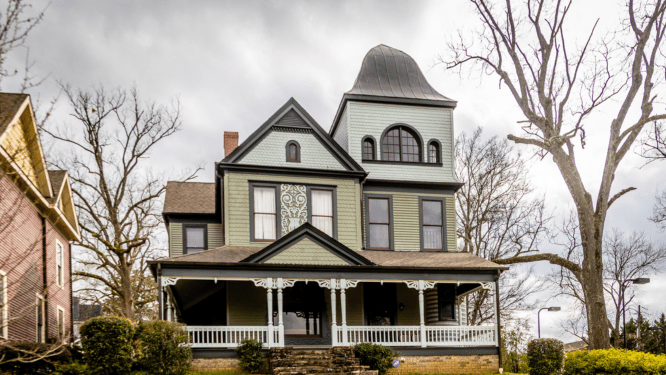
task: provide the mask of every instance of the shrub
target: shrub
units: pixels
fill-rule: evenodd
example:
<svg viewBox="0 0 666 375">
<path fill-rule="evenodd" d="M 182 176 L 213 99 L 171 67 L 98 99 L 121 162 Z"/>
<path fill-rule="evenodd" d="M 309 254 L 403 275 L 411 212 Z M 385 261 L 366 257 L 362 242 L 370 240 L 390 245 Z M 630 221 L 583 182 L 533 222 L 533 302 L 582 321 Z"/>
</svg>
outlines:
<svg viewBox="0 0 666 375">
<path fill-rule="evenodd" d="M 239 365 L 245 370 L 252 374 L 255 374 L 259 372 L 263 364 L 262 343 L 253 339 L 244 339 L 236 350 L 236 354 L 239 360 Z"/>
<path fill-rule="evenodd" d="M 5 341 L 0 346 L 0 357 L 4 363 L 0 367 L 0 373 L 33 374 L 50 374 L 55 368 L 55 364 L 72 362 L 72 355 L 68 347 L 57 344 L 47 344 L 21 341 L 13 342 Z M 40 357 L 44 357 L 32 362 L 23 363 L 16 360 L 20 358 L 24 360 L 33 360 Z"/>
<path fill-rule="evenodd" d="M 577 375 L 600 374 L 613 375 L 666 374 L 666 356 L 626 350 L 622 349 L 603 350 L 581 351 L 569 353 L 565 362 L 564 371 L 564 375 Z"/>
<path fill-rule="evenodd" d="M 559 374 L 561 373 L 564 361 L 564 349 L 563 344 L 561 341 L 554 339 L 536 339 L 528 342 L 527 353 L 527 358 L 530 375 L 548 375 Z"/>
<path fill-rule="evenodd" d="M 354 346 L 355 355 L 360 358 L 361 365 L 369 366 L 371 370 L 377 370 L 379 375 L 385 375 L 388 370 L 392 367 L 392 359 L 398 355 L 398 353 L 391 349 L 378 344 L 368 343 L 362 343 Z"/>
<path fill-rule="evenodd" d="M 138 340 L 137 347 L 141 354 L 139 361 L 140 368 L 152 374 L 175 375 L 184 375 L 190 367 L 192 360 L 192 352 L 189 346 L 188 337 L 183 324 L 175 323 L 164 321 L 152 321 L 147 323 L 141 323 L 139 327 Z"/>
<path fill-rule="evenodd" d="M 130 320 L 118 317 L 96 317 L 85 322 L 80 329 L 81 339 L 84 355 L 84 359 L 91 373 L 95 375 L 124 375 L 129 373 L 132 365 L 133 357 L 134 326 Z"/>
<path fill-rule="evenodd" d="M 83 364 L 76 362 L 72 362 L 72 363 L 59 367 L 54 374 L 57 375 L 88 375 L 89 373 L 87 366 Z"/>
</svg>

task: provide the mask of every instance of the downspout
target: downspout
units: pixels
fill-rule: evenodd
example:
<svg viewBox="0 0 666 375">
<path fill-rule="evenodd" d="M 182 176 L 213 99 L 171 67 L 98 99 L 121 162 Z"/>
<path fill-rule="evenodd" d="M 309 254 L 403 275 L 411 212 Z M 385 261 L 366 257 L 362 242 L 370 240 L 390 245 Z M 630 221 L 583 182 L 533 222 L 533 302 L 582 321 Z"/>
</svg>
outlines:
<svg viewBox="0 0 666 375">
<path fill-rule="evenodd" d="M 158 300 L 158 311 L 159 309 L 158 316 L 158 320 L 164 320 L 164 313 L 163 309 L 164 305 L 163 291 L 162 288 L 161 263 L 157 263 L 157 278 Z"/>
<path fill-rule="evenodd" d="M 47 267 L 47 251 L 46 228 L 46 218 L 40 215 L 42 227 L 42 270 L 43 284 L 44 310 L 43 314 L 44 324 L 44 342 L 48 342 L 49 332 L 49 312 L 48 305 L 49 307 L 48 296 Z"/>
<path fill-rule="evenodd" d="M 500 309 L 499 286 L 499 279 L 501 274 L 500 270 L 497 270 L 497 278 L 495 282 L 495 295 L 497 308 L 496 312 L 497 328 L 498 335 L 497 339 L 498 345 L 498 358 L 499 368 L 502 369 L 502 356 L 501 347 L 502 349 L 501 335 L 500 312 L 499 314 Z"/>
</svg>

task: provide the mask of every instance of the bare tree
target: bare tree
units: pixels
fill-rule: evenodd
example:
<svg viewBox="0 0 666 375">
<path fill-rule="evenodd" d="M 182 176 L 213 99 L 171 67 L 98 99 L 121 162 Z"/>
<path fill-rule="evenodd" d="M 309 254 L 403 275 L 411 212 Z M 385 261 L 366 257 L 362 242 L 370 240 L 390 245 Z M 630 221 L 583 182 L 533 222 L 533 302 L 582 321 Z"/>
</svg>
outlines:
<svg viewBox="0 0 666 375">
<path fill-rule="evenodd" d="M 161 233 L 161 196 L 165 190 L 166 174 L 154 174 L 146 163 L 150 151 L 161 141 L 177 132 L 181 125 L 179 102 L 173 102 L 168 106 L 159 106 L 151 102 L 142 101 L 135 87 L 128 92 L 121 89 L 108 91 L 101 87 L 88 91 L 74 89 L 67 85 L 61 85 L 77 122 L 46 130 L 50 135 L 66 147 L 59 164 L 71 171 L 71 178 L 82 231 L 82 241 L 78 244 L 84 251 L 77 257 L 76 274 L 86 282 L 76 291 L 82 299 L 101 304 L 106 311 L 133 319 L 139 319 L 154 314 L 157 291 L 154 281 L 148 274 L 147 260 L 159 255 L 158 237 Z M 195 177 L 192 173 L 183 180 L 188 180 Z"/>
<path fill-rule="evenodd" d="M 545 211 L 544 197 L 533 197 L 534 187 L 529 183 L 526 162 L 512 147 L 507 140 L 502 141 L 495 137 L 483 140 L 482 128 L 478 128 L 469 136 L 463 132 L 456 140 L 456 177 L 465 183 L 456 194 L 457 226 L 457 237 L 462 244 L 461 250 L 491 260 L 501 259 L 511 255 L 536 252 L 538 246 L 547 235 L 550 217 Z M 535 278 L 531 269 L 525 272 L 507 271 L 500 280 L 500 308 L 503 320 L 510 319 L 517 310 L 532 308 L 526 301 L 529 297 L 540 291 L 543 283 Z M 493 296 L 484 290 L 469 296 L 468 321 L 470 325 L 478 325 L 494 317 Z"/>
<path fill-rule="evenodd" d="M 504 264 L 545 261 L 568 269 L 583 286 L 591 348 L 607 348 L 610 344 L 603 285 L 603 232 L 608 210 L 612 204 L 635 187 L 627 187 L 611 195 L 612 185 L 618 166 L 632 146 L 646 124 L 666 118 L 663 112 L 653 114 L 656 96 L 655 87 L 661 83 L 661 76 L 654 71 L 662 68 L 664 56 L 661 50 L 665 27 L 664 18 L 666 3 L 662 0 L 628 1 L 622 29 L 610 38 L 594 40 L 595 25 L 580 46 L 576 46 L 575 35 L 567 35 L 565 23 L 571 7 L 571 1 L 551 0 L 529 0 L 516 6 L 511 1 L 471 0 L 483 26 L 471 41 L 462 36 L 448 44 L 455 55 L 445 64 L 450 69 L 476 63 L 480 73 L 495 75 L 506 86 L 525 117 L 522 136 L 509 135 L 508 139 L 519 144 L 534 146 L 543 157 L 549 153 L 560 172 L 575 205 L 579 224 L 583 259 L 580 265 L 554 254 L 519 255 L 503 259 Z M 586 145 L 585 121 L 611 98 L 619 102 L 613 119 L 609 125 L 609 136 L 603 168 L 596 201 L 586 186 L 578 168 L 575 152 L 575 144 Z"/>
</svg>

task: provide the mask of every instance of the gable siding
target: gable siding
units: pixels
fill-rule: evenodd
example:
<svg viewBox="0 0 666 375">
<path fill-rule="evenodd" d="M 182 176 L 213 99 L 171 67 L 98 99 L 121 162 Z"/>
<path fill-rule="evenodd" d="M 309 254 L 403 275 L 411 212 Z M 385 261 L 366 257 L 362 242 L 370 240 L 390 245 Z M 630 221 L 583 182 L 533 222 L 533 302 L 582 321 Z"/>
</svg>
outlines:
<svg viewBox="0 0 666 375">
<path fill-rule="evenodd" d="M 306 168 L 347 170 L 312 133 L 297 133 L 276 131 L 272 131 L 262 140 L 246 155 L 237 162 L 241 164 L 276 166 Z M 292 140 L 298 142 L 301 150 L 300 162 L 286 162 L 286 143 Z"/>
<path fill-rule="evenodd" d="M 454 172 L 452 109 L 443 108 L 354 102 L 347 102 L 347 109 L 349 154 L 369 173 L 369 179 L 375 179 L 440 182 L 457 182 Z M 377 142 L 376 149 L 376 159 L 381 160 L 381 135 L 387 127 L 396 123 L 406 123 L 417 129 L 424 143 L 432 139 L 438 139 L 442 146 L 442 167 L 392 164 L 362 163 L 361 139 L 367 135 L 372 135 Z M 422 154 L 426 145 L 423 145 Z"/>
<path fill-rule="evenodd" d="M 226 173 L 225 178 L 225 191 L 229 194 L 225 194 L 225 217 L 226 245 L 233 246 L 252 246 L 265 247 L 270 243 L 264 242 L 250 242 L 249 180 L 264 181 L 272 181 L 293 184 L 312 184 L 333 185 L 337 186 L 337 211 L 338 241 L 354 250 L 360 250 L 361 246 L 358 240 L 358 228 L 360 228 L 357 194 L 358 184 L 351 180 L 289 176 L 230 173 Z"/>
<path fill-rule="evenodd" d="M 175 223 L 171 222 L 169 225 L 169 236 L 170 252 L 170 256 L 173 257 L 183 255 L 183 246 L 182 227 L 182 223 Z"/>
<path fill-rule="evenodd" d="M 2 144 L 9 155 L 35 186 L 38 186 L 37 174 L 38 172 L 35 168 L 35 162 L 29 145 L 30 137 L 26 134 L 21 119 L 12 124 L 7 132 Z"/>
<path fill-rule="evenodd" d="M 314 242 L 308 238 L 303 238 L 303 239 L 284 250 L 268 260 L 264 263 L 279 264 L 299 264 L 322 265 L 348 265 L 348 263 L 324 248 Z"/>
<path fill-rule="evenodd" d="M 333 139 L 347 152 L 349 152 L 348 137 L 347 114 L 347 110 L 345 109 L 342 114 L 339 121 L 338 126 L 336 129 L 335 134 L 333 134 Z M 361 159 L 356 159 L 359 160 Z"/>
<path fill-rule="evenodd" d="M 455 200 L 453 194 L 425 194 L 398 192 L 373 191 L 369 189 L 363 193 L 372 194 L 376 194 L 393 195 L 394 250 L 399 251 L 420 251 L 419 203 L 418 196 L 445 197 L 446 212 L 445 214 L 446 220 L 447 250 L 453 252 L 458 251 L 456 240 L 456 227 Z"/>
<path fill-rule="evenodd" d="M 212 249 L 223 246 L 223 241 L 222 224 L 212 223 L 207 224 L 208 244 L 208 249 Z"/>
</svg>

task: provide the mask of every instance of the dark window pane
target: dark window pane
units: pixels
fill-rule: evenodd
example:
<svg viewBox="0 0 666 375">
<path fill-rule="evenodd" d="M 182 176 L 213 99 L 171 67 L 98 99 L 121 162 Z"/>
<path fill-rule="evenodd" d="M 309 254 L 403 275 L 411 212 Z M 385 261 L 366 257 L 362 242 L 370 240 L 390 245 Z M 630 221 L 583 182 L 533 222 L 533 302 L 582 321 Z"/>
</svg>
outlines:
<svg viewBox="0 0 666 375">
<path fill-rule="evenodd" d="M 293 144 L 292 143 L 289 147 L 289 160 L 292 161 L 297 161 L 298 157 L 297 156 L 297 146 Z"/>
<path fill-rule="evenodd" d="M 424 201 L 422 202 L 423 206 L 423 225 L 442 225 L 442 203 L 439 201 Z"/>
<path fill-rule="evenodd" d="M 370 248 L 389 248 L 389 225 L 385 224 L 369 224 L 369 230 Z"/>
<path fill-rule="evenodd" d="M 186 233 L 187 247 L 202 248 L 204 247 L 204 228 L 186 228 Z"/>
<path fill-rule="evenodd" d="M 372 198 L 368 199 L 369 211 L 369 221 L 372 223 L 389 223 L 389 204 L 388 199 L 381 199 Z"/>
<path fill-rule="evenodd" d="M 365 140 L 363 144 L 363 159 L 366 160 L 373 160 L 375 159 L 374 152 L 374 143 L 370 140 Z"/>
<path fill-rule="evenodd" d="M 451 284 L 438 284 L 437 288 L 438 288 L 439 315 L 440 320 L 451 320 L 456 319 L 455 312 L 455 296 L 456 292 L 455 285 Z"/>
<path fill-rule="evenodd" d="M 429 160 L 431 163 L 435 163 L 439 162 L 438 148 L 436 144 L 432 143 L 429 146 L 428 151 L 429 149 Z"/>
</svg>

